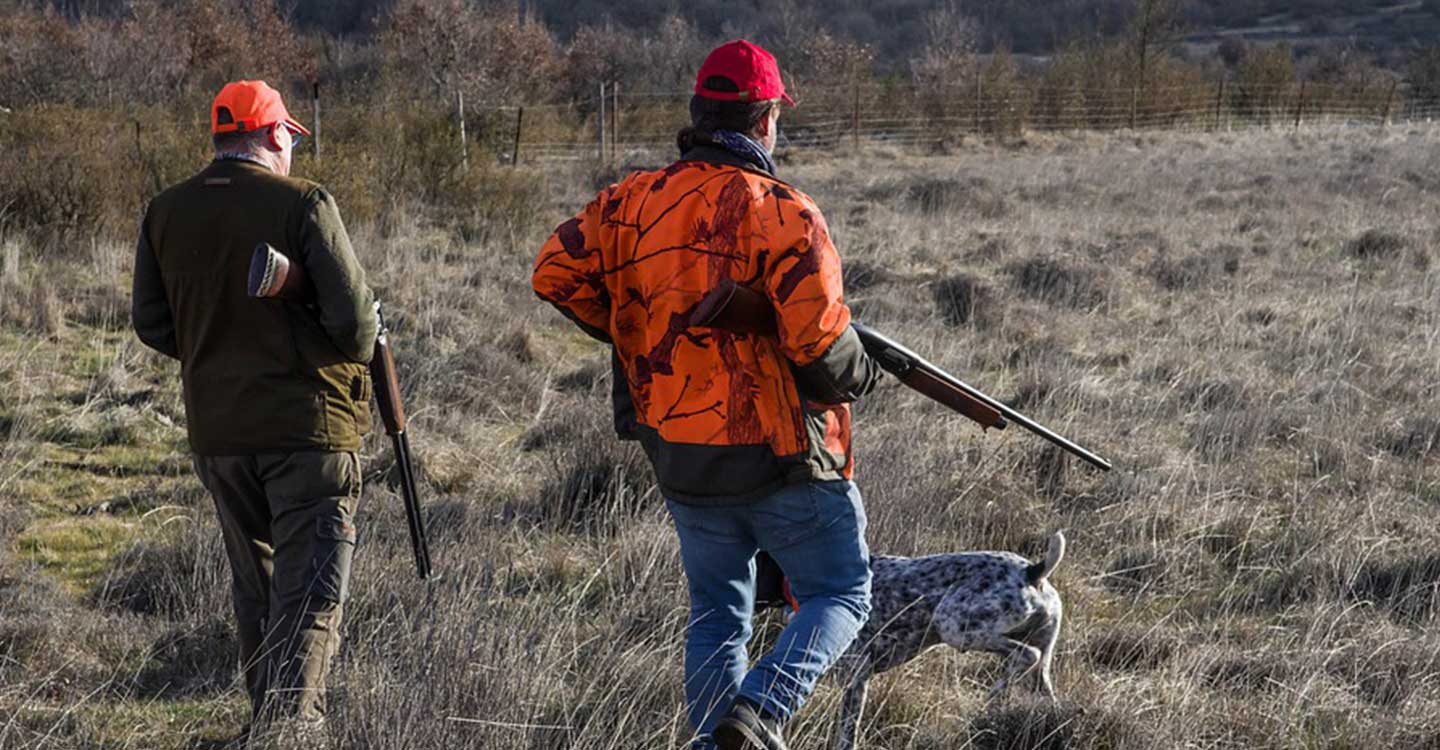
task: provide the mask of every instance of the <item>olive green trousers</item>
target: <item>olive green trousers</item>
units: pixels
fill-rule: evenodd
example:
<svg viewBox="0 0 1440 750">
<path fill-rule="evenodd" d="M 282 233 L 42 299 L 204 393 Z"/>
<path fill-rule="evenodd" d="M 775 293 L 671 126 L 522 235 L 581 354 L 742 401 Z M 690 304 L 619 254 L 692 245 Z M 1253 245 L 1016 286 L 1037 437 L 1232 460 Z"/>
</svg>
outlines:
<svg viewBox="0 0 1440 750">
<path fill-rule="evenodd" d="M 325 686 L 329 663 L 339 646 L 341 621 L 356 536 L 352 520 L 361 491 L 361 473 L 357 455 L 349 452 L 299 452 L 240 456 L 194 456 L 195 469 L 215 501 L 232 574 L 234 614 L 237 620 L 240 662 L 255 719 L 294 715 L 308 719 L 324 718 Z"/>
</svg>

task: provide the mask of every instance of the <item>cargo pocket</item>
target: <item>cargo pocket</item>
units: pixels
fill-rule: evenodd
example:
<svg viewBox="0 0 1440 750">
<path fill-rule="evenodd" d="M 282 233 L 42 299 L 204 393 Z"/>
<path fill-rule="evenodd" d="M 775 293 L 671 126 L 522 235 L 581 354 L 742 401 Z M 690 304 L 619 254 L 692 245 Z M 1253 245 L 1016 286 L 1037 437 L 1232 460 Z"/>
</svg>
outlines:
<svg viewBox="0 0 1440 750">
<path fill-rule="evenodd" d="M 308 593 L 309 597 L 339 604 L 344 602 L 348 594 L 348 582 L 356 538 L 356 530 L 354 524 L 340 516 L 324 516 L 316 519 L 316 541 L 311 561 L 311 583 Z"/>
</svg>

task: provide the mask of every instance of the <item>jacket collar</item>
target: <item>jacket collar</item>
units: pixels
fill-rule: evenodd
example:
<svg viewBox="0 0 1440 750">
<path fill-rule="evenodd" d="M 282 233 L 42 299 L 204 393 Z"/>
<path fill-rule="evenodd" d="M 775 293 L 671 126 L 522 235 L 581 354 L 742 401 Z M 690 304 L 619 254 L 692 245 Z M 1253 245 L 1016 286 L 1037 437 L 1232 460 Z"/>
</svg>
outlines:
<svg viewBox="0 0 1440 750">
<path fill-rule="evenodd" d="M 769 165 L 727 148 L 710 134 L 705 132 L 687 128 L 678 139 L 681 161 L 698 161 L 739 167 L 760 172 L 773 177 L 777 177 L 773 168 L 773 160 Z"/>
<path fill-rule="evenodd" d="M 234 157 L 220 157 L 213 160 L 206 168 L 206 172 L 217 172 L 234 173 L 248 171 L 275 174 L 268 165 L 249 159 Z"/>
</svg>

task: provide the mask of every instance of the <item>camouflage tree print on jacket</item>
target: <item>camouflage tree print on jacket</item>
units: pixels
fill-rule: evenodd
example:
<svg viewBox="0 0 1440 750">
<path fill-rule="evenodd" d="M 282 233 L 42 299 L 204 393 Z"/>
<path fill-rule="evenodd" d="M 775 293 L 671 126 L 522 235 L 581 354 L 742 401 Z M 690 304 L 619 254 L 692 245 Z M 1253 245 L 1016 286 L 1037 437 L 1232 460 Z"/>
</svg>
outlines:
<svg viewBox="0 0 1440 750">
<path fill-rule="evenodd" d="M 733 165 L 691 158 L 659 171 L 637 173 L 603 191 L 582 213 L 559 226 L 536 259 L 534 290 L 592 335 L 613 344 L 634 410 L 636 433 L 648 451 L 665 495 L 682 503 L 705 504 L 756 499 L 786 483 L 851 477 L 850 400 L 872 387 L 877 375 L 849 327 L 850 313 L 843 301 L 840 261 L 820 211 L 810 197 L 766 173 Z M 765 292 L 777 312 L 778 336 L 745 335 L 689 325 L 702 296 L 726 278 Z"/>
</svg>

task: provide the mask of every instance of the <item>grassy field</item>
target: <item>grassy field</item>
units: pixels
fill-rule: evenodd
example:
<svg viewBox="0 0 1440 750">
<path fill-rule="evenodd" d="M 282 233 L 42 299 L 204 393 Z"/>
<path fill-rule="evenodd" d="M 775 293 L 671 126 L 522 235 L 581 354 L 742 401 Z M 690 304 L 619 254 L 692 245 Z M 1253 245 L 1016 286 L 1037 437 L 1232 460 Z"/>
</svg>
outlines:
<svg viewBox="0 0 1440 750">
<path fill-rule="evenodd" d="M 894 749 L 1440 748 L 1440 274 L 1440 129 L 1393 129 L 1235 135 L 1057 138 L 971 146 L 941 157 L 879 151 L 781 162 L 784 176 L 819 199 L 846 262 L 847 294 L 857 316 L 1115 461 L 1116 471 L 1100 476 L 1016 430 L 988 435 L 891 382 L 857 407 L 858 480 L 868 502 L 874 551 L 908 555 L 981 548 L 1037 553 L 1050 530 L 1065 528 L 1072 546 L 1055 579 L 1068 608 L 1057 664 L 1058 706 L 1023 697 L 988 708 L 982 698 L 998 667 L 993 657 L 935 652 L 873 682 L 866 745 Z M 374 285 L 389 304 L 442 581 L 416 586 L 384 436 L 366 442 L 367 485 L 346 638 L 333 678 L 332 732 L 342 748 L 681 748 L 686 738 L 679 669 L 686 601 L 675 541 L 643 457 L 608 434 L 608 355 L 531 296 L 527 275 L 539 242 L 613 174 L 563 170 L 511 177 L 532 208 L 515 218 L 488 213 L 461 232 L 418 219 L 351 228 Z M 74 245 L 7 239 L 0 259 L 0 748 L 199 748 L 238 731 L 246 710 L 233 676 L 228 579 L 211 506 L 188 469 L 176 367 L 141 347 L 127 331 L 129 249 L 123 240 Z M 826 682 L 789 731 L 794 748 L 824 748 L 834 727 L 838 690 Z"/>
</svg>

